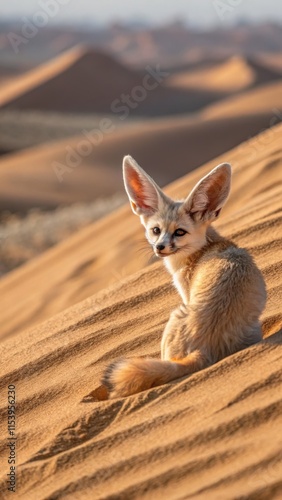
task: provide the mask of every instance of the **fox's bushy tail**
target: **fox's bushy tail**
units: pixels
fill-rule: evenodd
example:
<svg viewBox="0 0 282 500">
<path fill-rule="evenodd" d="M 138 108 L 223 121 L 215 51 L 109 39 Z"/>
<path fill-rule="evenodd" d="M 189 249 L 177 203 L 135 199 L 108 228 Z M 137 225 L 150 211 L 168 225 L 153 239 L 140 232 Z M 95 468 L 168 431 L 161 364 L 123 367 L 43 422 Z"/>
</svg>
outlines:
<svg viewBox="0 0 282 500">
<path fill-rule="evenodd" d="M 165 361 L 151 358 L 143 358 L 121 359 L 109 365 L 105 371 L 102 380 L 102 384 L 107 387 L 110 398 L 115 398 L 128 396 L 156 386 L 158 386 L 203 369 L 207 365 L 203 356 L 198 350 L 181 359 Z"/>
</svg>

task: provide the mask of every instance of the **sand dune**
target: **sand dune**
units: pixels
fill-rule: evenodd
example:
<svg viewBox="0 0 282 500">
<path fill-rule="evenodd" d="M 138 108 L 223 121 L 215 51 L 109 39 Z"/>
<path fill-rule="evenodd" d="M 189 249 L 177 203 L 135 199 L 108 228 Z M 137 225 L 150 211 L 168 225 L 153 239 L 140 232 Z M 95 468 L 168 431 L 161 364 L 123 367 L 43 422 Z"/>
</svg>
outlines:
<svg viewBox="0 0 282 500">
<path fill-rule="evenodd" d="M 0 162 L 0 176 L 2 184 L 0 210 L 25 211 L 33 207 L 46 208 L 54 208 L 60 205 L 70 204 L 77 201 L 89 201 L 101 196 L 110 196 L 116 192 L 121 183 L 118 171 L 104 164 L 102 168 L 99 164 L 91 162 L 91 156 L 85 159 L 72 149 L 80 145 L 83 138 L 68 139 L 18 152 L 3 158 Z M 72 160 L 68 164 L 67 158 L 72 158 Z M 90 144 L 90 149 L 95 148 Z"/>
<path fill-rule="evenodd" d="M 282 114 L 280 110 L 282 97 L 282 80 L 266 84 L 261 87 L 243 92 L 241 95 L 236 96 L 232 96 L 227 99 L 223 100 L 215 105 L 211 105 L 204 110 L 203 117 L 208 118 L 225 117 L 232 116 L 232 117 L 259 113 L 263 112 L 267 109 L 272 111 L 273 119 L 276 115 L 280 122 L 282 118 Z"/>
<path fill-rule="evenodd" d="M 7 384 L 15 384 L 17 392 L 17 495 L 24 500 L 41 500 L 67 498 L 83 499 L 152 498 L 280 499 L 282 490 L 281 422 L 282 400 L 281 396 L 282 292 L 281 257 L 281 176 L 282 156 L 281 147 L 282 125 L 268 132 L 213 161 L 166 188 L 170 195 L 184 195 L 205 172 L 220 161 L 230 160 L 234 167 L 234 177 L 231 197 L 217 226 L 224 234 L 233 237 L 240 244 L 249 248 L 263 272 L 267 284 L 268 302 L 263 317 L 264 341 L 188 378 L 123 399 L 97 402 L 87 395 L 96 387 L 105 364 L 120 356 L 159 355 L 159 344 L 161 333 L 170 311 L 180 301 L 160 262 L 144 268 L 137 256 L 138 241 L 142 234 L 142 228 L 127 206 L 86 229 L 40 258 L 8 276 L 1 284 L 2 325 L 9 324 L 15 335 L 1 342 L 0 384 L 3 395 L 1 402 L 1 489 L 3 500 L 11 498 L 6 486 L 7 460 Z M 82 298 L 86 299 L 27 332 L 21 330 L 51 316 Z M 116 283 L 92 296 L 94 291 L 107 285 L 114 272 Z M 257 152 L 250 157 L 249 148 Z"/>
<path fill-rule="evenodd" d="M 110 103 L 115 97 L 137 85 L 139 82 L 137 74 L 118 63 L 112 57 L 100 52 L 88 50 L 83 46 L 79 46 L 30 71 L 0 90 L 0 106 L 16 109 L 33 109 L 66 111 L 70 112 L 75 111 L 85 112 L 96 111 L 105 111 L 105 106 L 110 112 Z"/>
<path fill-rule="evenodd" d="M 197 110 L 210 103 L 220 99 L 222 95 L 219 91 L 195 88 L 187 90 L 161 85 L 165 78 L 170 73 L 159 74 L 156 65 L 150 67 L 150 70 L 136 71 L 120 63 L 108 54 L 90 49 L 83 46 L 78 46 L 16 79 L 8 85 L 3 85 L 0 94 L 0 107 L 9 109 L 58 111 L 63 112 L 116 114 L 123 115 L 125 103 L 122 96 L 129 96 L 130 104 L 126 106 L 132 116 L 163 116 L 167 114 L 182 113 Z M 142 98 L 143 94 L 145 88 L 146 99 Z M 144 88 L 144 76 L 146 83 Z"/>
<path fill-rule="evenodd" d="M 262 57 L 257 57 L 255 58 L 246 58 L 248 64 L 252 69 L 255 74 L 255 84 L 261 84 L 270 82 L 276 80 L 281 80 L 282 76 L 282 68 L 278 65 L 270 64 Z"/>
<path fill-rule="evenodd" d="M 123 190 L 119 169 L 121 158 L 126 151 L 139 158 L 149 169 L 151 164 L 153 172 L 160 184 L 164 185 L 209 160 L 248 139 L 263 130 L 281 122 L 282 96 L 282 81 L 280 80 L 241 93 L 205 108 L 201 113 L 150 120 L 123 123 L 117 119 L 111 123 L 109 131 L 101 133 L 100 122 L 96 122 L 90 135 L 86 136 L 84 132 L 79 136 L 35 147 L 2 158 L 0 162 L 0 210 L 7 209 L 19 211 L 25 211 L 35 206 L 42 208 L 54 208 L 62 204 L 92 201 L 99 193 L 110 197 L 115 191 Z M 58 168 L 64 171 L 60 182 L 56 173 Z M 61 164 L 54 168 L 54 162 Z M 84 149 L 80 155 L 81 145 Z"/>
<path fill-rule="evenodd" d="M 224 92 L 237 91 L 250 86 L 255 81 L 255 74 L 242 57 L 237 56 L 217 66 L 210 68 L 206 68 L 198 70 L 181 72 L 171 76 L 168 81 L 168 84 L 182 88 L 186 88 L 192 86 L 200 86 L 200 88 L 207 88 L 220 90 Z"/>
<path fill-rule="evenodd" d="M 100 195 L 109 196 L 117 192 L 123 191 L 122 180 L 120 174 L 120 163 L 125 151 L 134 155 L 154 173 L 161 186 L 188 172 L 203 163 L 235 146 L 264 129 L 279 122 L 281 117 L 270 110 L 258 114 L 202 120 L 201 116 L 169 119 L 159 121 L 131 124 L 121 129 L 117 128 L 98 145 L 90 145 L 89 155 L 81 156 L 76 154 L 86 136 L 80 136 L 36 147 L 4 157 L 0 162 L 0 210 L 9 210 L 23 212 L 34 207 L 51 208 L 71 203 L 92 201 Z M 69 162 L 70 152 L 77 157 Z"/>
<path fill-rule="evenodd" d="M 281 78 L 282 74 L 277 70 L 268 67 L 255 60 L 249 60 L 240 56 L 235 56 L 217 65 L 210 67 L 197 70 L 180 71 L 166 80 L 166 84 L 181 88 L 197 88 L 213 90 L 229 93 L 239 91 L 246 88 L 251 87 Z"/>
<path fill-rule="evenodd" d="M 280 72 L 282 71 L 282 52 L 278 52 L 274 53 L 260 54 L 260 60 L 262 61 L 263 65 Z"/>
</svg>

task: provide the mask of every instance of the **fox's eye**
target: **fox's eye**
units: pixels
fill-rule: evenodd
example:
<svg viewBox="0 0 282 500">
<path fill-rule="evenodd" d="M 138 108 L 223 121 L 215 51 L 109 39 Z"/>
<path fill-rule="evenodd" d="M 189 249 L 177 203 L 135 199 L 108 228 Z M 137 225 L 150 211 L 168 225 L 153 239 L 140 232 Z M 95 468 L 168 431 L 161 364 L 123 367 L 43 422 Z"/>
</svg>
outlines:
<svg viewBox="0 0 282 500">
<path fill-rule="evenodd" d="M 188 232 L 184 230 L 179 228 L 180 229 L 178 229 L 174 232 L 174 236 L 179 237 L 183 236 Z"/>
<path fill-rule="evenodd" d="M 160 228 L 158 227 L 154 227 L 152 230 L 155 235 L 159 235 L 161 232 Z"/>
</svg>

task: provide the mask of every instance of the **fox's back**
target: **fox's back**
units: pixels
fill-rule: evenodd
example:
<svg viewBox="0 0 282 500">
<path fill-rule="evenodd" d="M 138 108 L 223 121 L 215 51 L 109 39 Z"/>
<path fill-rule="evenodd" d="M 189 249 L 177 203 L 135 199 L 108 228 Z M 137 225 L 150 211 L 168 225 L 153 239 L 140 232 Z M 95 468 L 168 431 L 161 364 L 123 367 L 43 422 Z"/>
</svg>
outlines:
<svg viewBox="0 0 282 500">
<path fill-rule="evenodd" d="M 263 277 L 249 253 L 244 249 L 238 248 L 234 245 L 222 242 L 207 250 L 200 259 L 196 267 L 190 283 L 188 327 L 195 342 L 202 342 L 202 335 L 206 344 L 218 345 L 218 358 L 226 356 L 225 349 L 236 352 L 241 344 L 243 348 L 261 339 L 261 331 L 258 319 L 265 306 L 266 294 Z"/>
</svg>

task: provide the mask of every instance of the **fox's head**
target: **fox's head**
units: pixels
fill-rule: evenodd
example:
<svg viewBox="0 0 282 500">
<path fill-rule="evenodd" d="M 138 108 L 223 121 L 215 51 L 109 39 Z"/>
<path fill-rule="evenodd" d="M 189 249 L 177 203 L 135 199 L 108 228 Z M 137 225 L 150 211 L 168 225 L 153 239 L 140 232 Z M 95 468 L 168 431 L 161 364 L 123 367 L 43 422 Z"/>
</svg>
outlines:
<svg viewBox="0 0 282 500">
<path fill-rule="evenodd" d="M 175 201 L 167 196 L 163 192 L 153 180 L 136 162 L 131 156 L 125 156 L 123 163 L 123 170 L 125 187 L 134 213 L 138 215 L 142 224 L 146 230 L 146 236 L 156 255 L 163 258 L 171 256 L 184 257 L 190 255 L 201 248 L 206 244 L 206 232 L 208 227 L 218 216 L 230 192 L 231 166 L 227 163 L 221 164 L 200 180 L 184 201 Z"/>
</svg>

